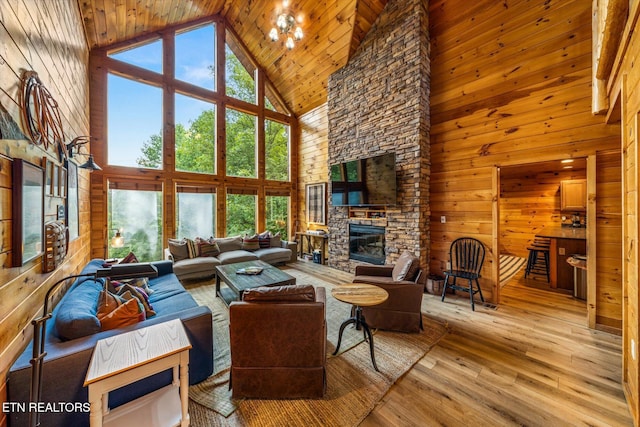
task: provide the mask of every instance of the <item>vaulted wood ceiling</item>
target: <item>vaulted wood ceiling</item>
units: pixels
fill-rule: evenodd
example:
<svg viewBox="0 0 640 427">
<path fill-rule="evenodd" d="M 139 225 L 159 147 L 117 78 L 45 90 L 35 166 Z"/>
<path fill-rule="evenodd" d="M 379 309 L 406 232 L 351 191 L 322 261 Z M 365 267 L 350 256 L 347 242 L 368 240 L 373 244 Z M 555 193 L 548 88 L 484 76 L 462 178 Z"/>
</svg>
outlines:
<svg viewBox="0 0 640 427">
<path fill-rule="evenodd" d="M 213 15 L 223 16 L 244 42 L 251 53 L 263 68 L 293 112 L 297 115 L 307 112 L 326 101 L 328 76 L 346 64 L 386 4 L 388 0 L 308 0 L 290 1 L 290 8 L 300 20 L 305 37 L 289 52 L 281 42 L 273 43 L 267 35 L 275 22 L 275 11 L 283 3 L 279 0 L 78 0 L 90 49 L 103 47 L 149 34 L 166 27 L 190 22 Z"/>
</svg>

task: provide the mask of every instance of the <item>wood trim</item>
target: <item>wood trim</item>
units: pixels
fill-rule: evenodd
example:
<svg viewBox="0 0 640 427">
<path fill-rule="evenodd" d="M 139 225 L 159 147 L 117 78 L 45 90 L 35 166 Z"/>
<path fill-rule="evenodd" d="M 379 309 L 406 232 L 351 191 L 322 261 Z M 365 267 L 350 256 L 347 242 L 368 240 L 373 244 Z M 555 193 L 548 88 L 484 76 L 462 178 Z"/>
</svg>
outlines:
<svg viewBox="0 0 640 427">
<path fill-rule="evenodd" d="M 493 263 L 491 268 L 493 280 L 492 283 L 494 299 L 495 299 L 496 303 L 500 303 L 500 270 L 499 266 L 500 254 L 499 244 L 500 228 L 500 167 L 497 166 L 492 169 L 492 194 L 491 198 L 492 202 L 492 246 L 491 250 Z"/>
<path fill-rule="evenodd" d="M 587 323 L 590 328 L 596 328 L 597 302 L 597 278 L 596 274 L 597 268 L 597 259 L 596 255 L 597 239 L 596 197 L 596 180 L 597 176 L 596 169 L 596 155 L 587 156 L 587 255 Z"/>
</svg>

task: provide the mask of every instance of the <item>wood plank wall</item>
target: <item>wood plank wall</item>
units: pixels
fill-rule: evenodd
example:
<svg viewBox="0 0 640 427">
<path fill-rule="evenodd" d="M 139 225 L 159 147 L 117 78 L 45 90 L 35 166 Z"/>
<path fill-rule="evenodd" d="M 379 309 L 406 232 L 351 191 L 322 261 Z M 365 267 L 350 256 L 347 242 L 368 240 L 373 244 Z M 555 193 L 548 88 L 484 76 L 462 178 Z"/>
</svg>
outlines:
<svg viewBox="0 0 640 427">
<path fill-rule="evenodd" d="M 5 0 L 0 3 L 0 102 L 15 121 L 19 124 L 19 77 L 23 69 L 36 71 L 42 81 L 59 105 L 64 130 L 68 141 L 79 135 L 87 135 L 89 131 L 88 102 L 88 49 L 76 0 Z M 89 260 L 89 207 L 88 202 L 89 180 L 88 172 L 80 170 L 79 177 L 80 238 L 71 242 L 66 261 L 52 273 L 42 275 L 41 258 L 15 268 L 11 267 L 12 252 L 11 241 L 12 218 L 11 209 L 11 158 L 22 158 L 40 165 L 45 155 L 59 164 L 53 146 L 46 150 L 25 140 L 0 140 L 0 379 L 0 403 L 6 399 L 4 379 L 10 366 L 31 339 L 32 331 L 30 320 L 40 311 L 46 290 L 58 280 L 77 271 Z M 45 217 L 55 216 L 55 203 L 48 199 L 45 204 Z M 0 412 L 0 426 L 6 425 L 6 414 Z"/>
<path fill-rule="evenodd" d="M 303 231 L 309 229 L 327 229 L 326 225 L 312 224 L 307 224 L 306 207 L 306 184 L 328 183 L 329 166 L 328 163 L 328 126 L 327 105 L 326 103 L 299 117 L 299 122 L 301 135 L 300 139 L 298 185 L 298 200 L 300 200 L 298 213 L 299 223 L 298 231 Z M 327 195 L 329 190 L 327 187 Z"/>
<path fill-rule="evenodd" d="M 439 0 L 430 2 L 431 65 L 432 69 L 431 98 L 431 210 L 431 272 L 438 272 L 445 263 L 450 242 L 462 235 L 480 238 L 490 251 L 483 270 L 483 291 L 490 301 L 494 299 L 496 280 L 493 267 L 499 248 L 494 246 L 492 222 L 492 168 L 585 156 L 620 148 L 620 128 L 616 125 L 605 125 L 603 117 L 591 115 L 591 5 L 584 1 L 513 0 L 508 3 L 480 0 L 471 5 L 463 0 Z M 599 303 L 605 306 L 610 303 L 604 295 L 604 287 L 598 287 Z M 618 301 L 611 304 L 613 312 L 621 306 Z M 439 222 L 442 215 L 447 217 L 446 225 Z"/>
<path fill-rule="evenodd" d="M 544 162 L 542 169 L 535 164 L 524 167 L 505 167 L 500 170 L 500 223 L 499 254 L 508 254 L 523 257 L 528 257 L 527 246 L 532 242 L 536 234 L 548 227 L 560 226 L 563 215 L 570 217 L 571 213 L 561 212 L 560 207 L 560 183 L 564 180 L 586 178 L 586 163 L 582 162 L 581 168 L 563 169 L 560 162 Z"/>
</svg>

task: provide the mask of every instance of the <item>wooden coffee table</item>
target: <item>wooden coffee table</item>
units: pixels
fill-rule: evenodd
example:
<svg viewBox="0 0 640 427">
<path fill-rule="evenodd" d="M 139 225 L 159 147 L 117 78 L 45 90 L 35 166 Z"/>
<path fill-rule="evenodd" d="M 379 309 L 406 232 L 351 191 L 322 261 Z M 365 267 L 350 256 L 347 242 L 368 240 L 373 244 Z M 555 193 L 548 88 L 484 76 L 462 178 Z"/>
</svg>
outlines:
<svg viewBox="0 0 640 427">
<path fill-rule="evenodd" d="M 245 290 L 263 286 L 273 286 L 296 285 L 296 278 L 265 262 L 257 260 L 216 266 L 216 295 L 222 298 L 227 306 L 233 301 L 241 300 L 242 294 Z M 259 267 L 264 269 L 260 274 L 254 275 L 238 274 L 237 271 L 241 269 L 245 269 L 251 267 Z M 228 286 L 225 288 L 221 288 L 221 282 L 223 282 Z"/>
<path fill-rule="evenodd" d="M 339 332 L 338 342 L 333 355 L 337 354 L 339 350 L 344 329 L 349 324 L 354 323 L 358 331 L 362 327 L 365 341 L 369 341 L 372 362 L 375 370 L 378 371 L 375 359 L 374 351 L 373 336 L 367 323 L 362 313 L 361 307 L 366 306 L 372 306 L 380 304 L 388 299 L 388 292 L 384 289 L 374 285 L 359 283 L 351 283 L 338 286 L 331 290 L 332 296 L 341 301 L 352 304 L 354 307 L 353 316 L 342 323 Z"/>
</svg>

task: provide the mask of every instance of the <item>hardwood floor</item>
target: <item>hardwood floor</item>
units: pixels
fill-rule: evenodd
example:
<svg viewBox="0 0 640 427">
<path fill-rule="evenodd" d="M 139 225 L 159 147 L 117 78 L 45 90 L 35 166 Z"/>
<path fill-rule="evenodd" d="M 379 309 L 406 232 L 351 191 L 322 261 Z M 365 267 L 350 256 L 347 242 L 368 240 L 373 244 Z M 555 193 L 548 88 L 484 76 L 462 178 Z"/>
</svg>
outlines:
<svg viewBox="0 0 640 427">
<path fill-rule="evenodd" d="M 621 386 L 621 337 L 586 328 L 586 303 L 564 294 L 551 292 L 526 285 L 521 271 L 502 290 L 502 302 L 496 309 L 476 304 L 476 311 L 472 313 L 467 295 L 447 297 L 443 304 L 438 296 L 424 294 L 423 313 L 449 322 L 451 332 L 394 385 L 360 426 L 512 426 L 516 425 L 539 426 L 587 425 L 594 426 L 633 426 Z M 290 266 L 327 277 L 346 278 L 345 273 L 314 264 L 299 262 Z"/>
</svg>

